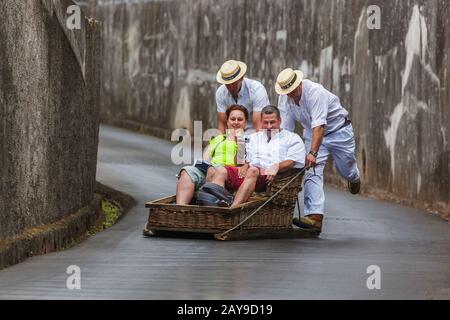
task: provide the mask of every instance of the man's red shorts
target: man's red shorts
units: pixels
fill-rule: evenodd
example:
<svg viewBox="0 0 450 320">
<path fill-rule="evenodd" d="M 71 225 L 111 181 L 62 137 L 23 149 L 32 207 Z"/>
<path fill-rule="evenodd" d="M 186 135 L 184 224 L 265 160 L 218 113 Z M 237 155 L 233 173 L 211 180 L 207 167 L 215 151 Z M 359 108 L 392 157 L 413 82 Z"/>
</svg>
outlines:
<svg viewBox="0 0 450 320">
<path fill-rule="evenodd" d="M 226 166 L 226 171 L 227 169 L 228 176 L 226 184 L 226 188 L 233 191 L 237 191 L 244 181 L 244 178 L 240 178 L 238 174 L 239 167 L 230 167 Z M 265 192 L 267 187 L 266 178 L 268 176 L 265 176 L 259 175 L 257 179 L 255 191 L 258 192 Z"/>
</svg>

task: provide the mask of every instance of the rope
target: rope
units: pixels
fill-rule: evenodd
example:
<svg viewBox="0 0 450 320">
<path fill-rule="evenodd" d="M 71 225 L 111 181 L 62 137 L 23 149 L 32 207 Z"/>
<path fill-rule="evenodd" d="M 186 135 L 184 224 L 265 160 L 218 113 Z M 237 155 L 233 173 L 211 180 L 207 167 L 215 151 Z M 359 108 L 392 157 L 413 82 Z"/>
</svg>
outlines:
<svg viewBox="0 0 450 320">
<path fill-rule="evenodd" d="M 231 232 L 235 230 L 242 225 L 263 208 L 271 201 L 282 191 L 288 186 L 296 180 L 299 176 L 305 172 L 306 168 L 302 170 L 297 174 L 287 183 L 281 188 L 265 202 L 259 207 L 251 214 L 237 225 L 234 227 L 222 233 L 217 237 L 222 240 L 223 240 L 226 235 Z"/>
</svg>

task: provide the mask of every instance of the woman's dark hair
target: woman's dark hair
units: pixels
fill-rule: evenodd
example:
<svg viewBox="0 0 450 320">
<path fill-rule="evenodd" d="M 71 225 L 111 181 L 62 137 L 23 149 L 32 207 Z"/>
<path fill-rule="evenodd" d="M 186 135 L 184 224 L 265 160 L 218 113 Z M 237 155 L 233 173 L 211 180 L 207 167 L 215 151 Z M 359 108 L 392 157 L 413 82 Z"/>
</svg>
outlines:
<svg viewBox="0 0 450 320">
<path fill-rule="evenodd" d="M 226 114 L 227 120 L 228 120 L 232 111 L 240 111 L 244 113 L 245 120 L 248 121 L 249 115 L 248 110 L 244 107 L 240 105 L 232 105 L 226 110 Z"/>
</svg>

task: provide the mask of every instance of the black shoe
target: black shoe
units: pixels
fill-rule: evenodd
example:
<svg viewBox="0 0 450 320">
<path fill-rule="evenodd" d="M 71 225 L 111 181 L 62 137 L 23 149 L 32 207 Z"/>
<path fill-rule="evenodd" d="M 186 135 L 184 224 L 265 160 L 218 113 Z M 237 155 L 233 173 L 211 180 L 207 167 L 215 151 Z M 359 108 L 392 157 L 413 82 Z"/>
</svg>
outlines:
<svg viewBox="0 0 450 320">
<path fill-rule="evenodd" d="M 229 208 L 231 205 L 231 204 L 223 200 L 221 200 L 218 204 L 219 207 L 225 208 Z"/>
<path fill-rule="evenodd" d="M 361 183 L 359 179 L 358 181 L 354 182 L 352 182 L 348 181 L 348 189 L 351 194 L 355 195 L 360 193 Z"/>
</svg>

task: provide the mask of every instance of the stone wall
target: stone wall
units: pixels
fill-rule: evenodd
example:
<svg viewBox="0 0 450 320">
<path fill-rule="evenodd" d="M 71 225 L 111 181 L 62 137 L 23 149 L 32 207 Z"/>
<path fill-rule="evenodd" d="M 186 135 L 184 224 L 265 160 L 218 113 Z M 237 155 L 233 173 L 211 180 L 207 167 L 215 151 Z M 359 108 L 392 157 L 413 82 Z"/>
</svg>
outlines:
<svg viewBox="0 0 450 320">
<path fill-rule="evenodd" d="M 0 208 L 0 241 L 13 238 L 32 228 L 57 222 L 83 208 L 90 207 L 94 196 L 98 139 L 100 83 L 101 40 L 100 35 L 101 29 L 99 24 L 81 17 L 82 31 L 66 31 L 64 21 L 60 20 L 71 1 L 45 0 L 40 1 L 34 0 L 19 1 L 15 0 L 1 0 L 0 5 L 2 16 L 0 20 Z M 75 40 L 82 39 L 82 43 Z"/>
<path fill-rule="evenodd" d="M 365 186 L 386 191 L 424 207 L 446 214 L 450 214 L 450 107 L 449 57 L 450 47 L 450 3 L 446 0 L 403 0 L 399 1 L 363 0 L 240 0 L 224 1 L 202 0 L 154 1 L 118 1 L 98 0 L 90 2 L 92 14 L 104 22 L 105 51 L 101 117 L 106 122 L 134 128 L 169 138 L 173 129 L 183 127 L 192 129 L 193 120 L 204 120 L 204 129 L 215 126 L 214 92 L 216 88 L 215 75 L 222 62 L 228 59 L 240 59 L 248 64 L 250 77 L 262 80 L 269 92 L 272 102 L 277 103 L 273 85 L 279 71 L 288 66 L 302 69 L 309 79 L 319 82 L 340 96 L 344 105 L 351 113 L 357 138 L 359 165 L 363 175 Z M 381 30 L 369 30 L 367 9 L 371 4 L 381 7 Z"/>
</svg>

